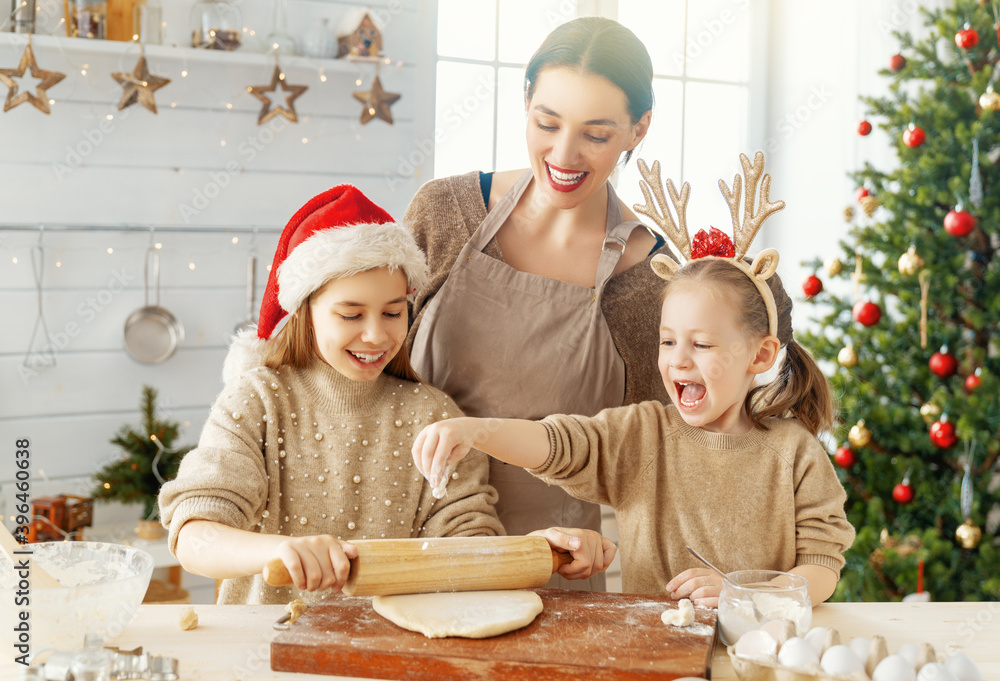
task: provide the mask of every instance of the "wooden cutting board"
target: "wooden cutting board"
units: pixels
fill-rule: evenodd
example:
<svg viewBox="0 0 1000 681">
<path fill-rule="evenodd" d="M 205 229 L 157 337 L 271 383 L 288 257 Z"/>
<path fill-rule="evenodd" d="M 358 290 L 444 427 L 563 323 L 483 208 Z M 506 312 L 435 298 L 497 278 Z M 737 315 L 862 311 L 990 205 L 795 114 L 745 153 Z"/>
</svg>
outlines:
<svg viewBox="0 0 1000 681">
<path fill-rule="evenodd" d="M 433 681 L 479 679 L 492 681 L 633 680 L 668 680 L 688 676 L 708 678 L 715 636 L 716 610 L 696 608 L 696 623 L 686 629 L 662 624 L 661 612 L 677 605 L 666 596 L 598 593 L 552 589 L 535 589 L 543 601 L 543 611 L 526 628 L 488 639 L 442 638 L 434 640 L 399 627 L 374 612 L 370 598 L 341 596 L 330 598 L 312 608 L 271 642 L 271 666 L 272 670 L 407 681 Z"/>
</svg>

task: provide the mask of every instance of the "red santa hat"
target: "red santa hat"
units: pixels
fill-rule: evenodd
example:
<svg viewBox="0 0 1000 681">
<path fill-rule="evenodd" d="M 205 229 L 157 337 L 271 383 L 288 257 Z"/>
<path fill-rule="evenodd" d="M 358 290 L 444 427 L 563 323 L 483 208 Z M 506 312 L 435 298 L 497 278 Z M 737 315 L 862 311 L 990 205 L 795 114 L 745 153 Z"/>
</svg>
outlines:
<svg viewBox="0 0 1000 681">
<path fill-rule="evenodd" d="M 293 216 L 281 234 L 262 301 L 257 328 L 241 332 L 234 338 L 224 365 L 223 378 L 228 383 L 247 369 L 264 365 L 265 344 L 283 318 L 296 311 L 309 296 L 331 280 L 382 267 L 401 270 L 406 274 L 410 294 L 423 287 L 429 274 L 425 258 L 409 231 L 352 185 L 338 185 L 314 197 Z"/>
</svg>

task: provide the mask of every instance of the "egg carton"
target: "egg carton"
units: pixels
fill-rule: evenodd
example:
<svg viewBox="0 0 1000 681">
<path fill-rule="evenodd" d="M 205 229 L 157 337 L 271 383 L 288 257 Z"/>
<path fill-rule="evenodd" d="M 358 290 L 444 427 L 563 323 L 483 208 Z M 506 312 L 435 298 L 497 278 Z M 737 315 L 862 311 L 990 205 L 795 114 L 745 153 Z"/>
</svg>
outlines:
<svg viewBox="0 0 1000 681">
<path fill-rule="evenodd" d="M 874 670 L 882 660 L 888 656 L 888 649 L 884 637 L 877 635 L 870 639 L 867 659 L 865 663 L 865 672 L 855 672 L 849 675 L 832 675 L 827 673 L 817 664 L 811 664 L 800 668 L 784 666 L 776 662 L 737 655 L 735 645 L 728 646 L 727 651 L 735 673 L 741 681 L 871 681 Z M 937 662 L 937 656 L 931 644 L 925 643 L 918 648 L 917 661 L 915 668 L 917 672 L 927 663 Z M 776 638 L 779 647 L 795 635 L 794 625 L 788 621 L 784 621 Z M 825 636 L 823 652 L 836 645 L 841 645 L 841 638 L 838 630 L 828 629 Z"/>
</svg>

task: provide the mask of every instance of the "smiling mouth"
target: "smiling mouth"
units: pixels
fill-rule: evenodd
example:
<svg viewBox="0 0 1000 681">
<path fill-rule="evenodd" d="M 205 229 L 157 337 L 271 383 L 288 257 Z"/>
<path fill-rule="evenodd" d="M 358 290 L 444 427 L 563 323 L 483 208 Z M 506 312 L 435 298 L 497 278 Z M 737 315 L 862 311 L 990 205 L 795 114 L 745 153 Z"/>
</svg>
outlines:
<svg viewBox="0 0 1000 681">
<path fill-rule="evenodd" d="M 365 364 L 373 364 L 377 363 L 386 355 L 386 351 L 378 353 L 362 353 L 348 350 L 347 352 L 358 361 Z"/>
<path fill-rule="evenodd" d="M 580 184 L 586 177 L 589 173 L 587 171 L 571 172 L 558 169 L 546 162 L 546 167 L 551 181 L 558 185 L 565 187 L 571 187 Z"/>
<path fill-rule="evenodd" d="M 674 383 L 680 405 L 686 408 L 691 409 L 697 407 L 703 400 L 707 392 L 706 386 L 697 383 L 691 382 L 674 381 Z"/>
</svg>

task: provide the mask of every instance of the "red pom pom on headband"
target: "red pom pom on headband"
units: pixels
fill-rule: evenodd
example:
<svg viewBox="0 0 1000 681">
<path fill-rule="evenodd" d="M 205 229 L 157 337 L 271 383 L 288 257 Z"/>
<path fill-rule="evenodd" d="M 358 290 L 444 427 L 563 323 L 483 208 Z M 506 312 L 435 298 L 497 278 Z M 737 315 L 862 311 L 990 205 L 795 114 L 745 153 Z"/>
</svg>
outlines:
<svg viewBox="0 0 1000 681">
<path fill-rule="evenodd" d="M 735 248 L 728 235 L 713 226 L 708 233 L 702 229 L 697 232 L 692 240 L 691 251 L 691 259 L 696 259 L 711 256 L 723 258 L 735 258 Z"/>
</svg>

